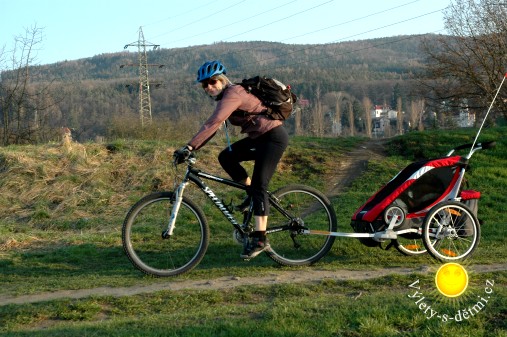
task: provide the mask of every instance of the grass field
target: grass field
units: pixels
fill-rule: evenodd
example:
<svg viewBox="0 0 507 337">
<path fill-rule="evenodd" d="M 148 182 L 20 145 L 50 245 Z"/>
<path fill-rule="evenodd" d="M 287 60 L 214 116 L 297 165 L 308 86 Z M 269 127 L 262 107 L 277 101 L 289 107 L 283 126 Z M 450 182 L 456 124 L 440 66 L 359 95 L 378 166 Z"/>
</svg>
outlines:
<svg viewBox="0 0 507 337">
<path fill-rule="evenodd" d="M 130 264 L 121 247 L 121 224 L 128 209 L 137 199 L 151 191 L 172 189 L 174 180 L 166 149 L 173 149 L 177 144 L 157 142 L 133 142 L 124 140 L 108 144 L 76 144 L 71 148 L 63 148 L 58 144 L 0 148 L 0 335 L 9 336 L 346 336 L 507 336 L 507 272 L 470 273 L 470 285 L 465 295 L 455 298 L 442 297 L 435 288 L 433 278 L 438 264 L 427 256 L 407 257 L 392 249 L 385 251 L 364 246 L 354 239 L 338 239 L 329 255 L 315 266 L 298 268 L 302 271 L 321 270 L 339 273 L 343 269 L 372 271 L 389 268 L 421 268 L 421 272 L 359 280 L 341 280 L 329 278 L 309 283 L 262 284 L 224 289 L 165 291 L 119 297 L 98 294 L 80 299 L 61 299 L 32 303 L 1 305 L 1 298 L 102 287 L 132 287 L 191 280 L 212 280 L 220 277 L 251 278 L 296 269 L 280 267 L 263 255 L 247 263 L 239 259 L 240 248 L 232 240 L 230 226 L 195 189 L 186 190 L 206 212 L 211 229 L 211 243 L 205 258 L 195 270 L 176 278 L 163 279 L 144 276 Z M 473 257 L 465 265 L 497 265 L 507 262 L 507 223 L 505 187 L 507 183 L 507 141 L 504 136 L 506 127 L 483 131 L 480 141 L 497 140 L 497 148 L 476 154 L 472 159 L 468 182 L 469 186 L 482 192 L 478 215 L 483 222 L 481 242 Z M 370 160 L 364 173 L 347 189 L 332 199 L 341 231 L 350 231 L 350 218 L 354 211 L 401 169 L 414 160 L 443 155 L 451 148 L 473 140 L 475 129 L 461 131 L 413 133 L 388 141 L 389 157 Z M 332 182 L 328 181 L 341 157 L 365 140 L 358 138 L 342 139 L 294 138 L 272 183 L 273 189 L 295 181 L 326 190 Z M 199 165 L 209 171 L 222 174 L 215 161 L 222 144 L 211 143 L 199 153 Z M 224 189 L 222 197 L 227 201 L 231 191 Z"/>
</svg>

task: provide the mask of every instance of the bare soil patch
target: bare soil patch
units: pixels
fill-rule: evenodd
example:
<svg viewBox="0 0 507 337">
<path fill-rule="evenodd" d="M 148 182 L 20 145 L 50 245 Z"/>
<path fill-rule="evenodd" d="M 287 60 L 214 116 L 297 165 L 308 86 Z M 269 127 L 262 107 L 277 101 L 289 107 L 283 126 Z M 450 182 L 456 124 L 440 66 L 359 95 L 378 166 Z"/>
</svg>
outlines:
<svg viewBox="0 0 507 337">
<path fill-rule="evenodd" d="M 368 162 L 373 159 L 381 158 L 385 156 L 385 140 L 370 140 L 365 142 L 355 149 L 347 153 L 336 162 L 336 166 L 329 178 L 329 182 L 330 190 L 326 191 L 328 196 L 335 196 L 346 188 L 363 173 L 367 166 Z"/>
</svg>

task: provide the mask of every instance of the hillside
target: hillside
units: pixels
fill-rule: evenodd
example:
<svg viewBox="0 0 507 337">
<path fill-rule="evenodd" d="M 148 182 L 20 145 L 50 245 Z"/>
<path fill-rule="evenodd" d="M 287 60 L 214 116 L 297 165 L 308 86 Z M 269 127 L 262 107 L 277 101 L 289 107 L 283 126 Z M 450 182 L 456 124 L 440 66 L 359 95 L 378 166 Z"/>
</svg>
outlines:
<svg viewBox="0 0 507 337">
<path fill-rule="evenodd" d="M 128 208 L 140 197 L 152 191 L 168 190 L 172 189 L 176 173 L 172 166 L 171 156 L 176 147 L 173 142 L 141 141 L 120 141 L 107 144 L 95 143 L 80 144 L 76 142 L 66 143 L 52 143 L 34 146 L 12 146 L 0 148 L 0 185 L 2 189 L 0 200 L 0 223 L 15 227 L 25 223 L 40 229 L 76 229 L 93 227 L 105 219 L 117 221 L 121 221 Z M 317 140 L 304 138 L 299 140 L 293 140 L 295 147 L 287 151 L 279 168 L 280 175 L 274 178 L 274 185 L 291 181 L 302 181 L 313 182 L 314 186 L 323 187 L 326 182 L 321 180 L 321 175 L 325 172 L 336 174 L 334 163 L 325 155 L 331 151 L 336 156 L 341 155 L 345 148 L 360 142 L 361 138 L 351 138 L 337 143 L 335 139 Z M 225 175 L 216 158 L 223 147 L 223 141 L 212 141 L 204 148 L 198 152 L 199 166 L 219 175 Z"/>
<path fill-rule="evenodd" d="M 396 97 L 403 97 L 403 102 L 408 106 L 411 95 L 417 90 L 417 78 L 423 74 L 425 61 L 419 45 L 426 40 L 430 43 L 436 36 L 431 35 L 403 36 L 319 45 L 293 45 L 277 43 L 255 42 L 220 43 L 176 49 L 163 49 L 148 52 L 152 115 L 162 126 L 162 133 L 167 132 L 170 125 L 186 116 L 189 120 L 184 125 L 193 131 L 211 110 L 212 103 L 194 83 L 196 69 L 207 59 L 220 59 L 228 68 L 230 77 L 234 82 L 257 74 L 273 76 L 291 85 L 300 98 L 308 99 L 310 104 L 305 113 L 310 114 L 316 106 L 321 106 L 325 113 L 336 110 L 336 93 L 343 92 L 354 101 L 355 122 L 360 129 L 361 99 L 367 97 L 375 104 L 396 105 Z M 39 114 L 45 114 L 41 121 L 54 128 L 65 127 L 73 128 L 74 137 L 81 141 L 93 139 L 97 136 L 118 136 L 122 131 L 135 128 L 138 123 L 138 91 L 139 81 L 137 51 L 122 51 L 117 53 L 97 55 L 86 59 L 62 61 L 54 64 L 30 67 L 30 81 L 36 89 L 50 83 L 52 98 L 46 105 L 51 106 L 44 110 L 39 109 Z M 342 125 L 349 125 L 348 116 L 342 116 Z M 2 73 L 3 81 L 9 81 L 10 73 Z"/>
</svg>

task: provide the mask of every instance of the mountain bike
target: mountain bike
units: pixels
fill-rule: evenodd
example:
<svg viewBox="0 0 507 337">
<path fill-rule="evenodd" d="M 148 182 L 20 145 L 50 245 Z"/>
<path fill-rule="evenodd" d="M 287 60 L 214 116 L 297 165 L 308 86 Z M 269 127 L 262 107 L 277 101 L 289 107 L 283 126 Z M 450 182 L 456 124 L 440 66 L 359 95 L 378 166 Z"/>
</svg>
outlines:
<svg viewBox="0 0 507 337">
<path fill-rule="evenodd" d="M 233 227 L 233 239 L 243 245 L 247 245 L 250 234 L 254 231 L 252 201 L 245 211 L 236 211 L 233 205 L 226 205 L 204 181 L 208 180 L 246 192 L 248 187 L 241 183 L 199 170 L 195 166 L 197 160 L 193 154 L 185 161 L 186 169 L 180 184 L 172 191 L 155 192 L 144 197 L 134 204 L 128 212 L 124 221 L 122 231 L 122 240 L 124 249 L 129 259 L 136 268 L 147 274 L 157 276 L 175 276 L 190 271 L 198 265 L 206 254 L 210 238 L 209 225 L 205 214 L 199 205 L 184 194 L 186 187 L 191 183 L 201 190 Z M 265 252 L 268 257 L 281 265 L 290 266 L 300 266 L 314 264 L 327 254 L 332 247 L 335 237 L 323 234 L 335 232 L 337 228 L 336 214 L 330 202 L 326 196 L 312 187 L 301 185 L 289 185 L 269 193 L 270 212 L 266 234 L 271 245 Z M 176 163 L 173 164 L 176 172 Z"/>
</svg>

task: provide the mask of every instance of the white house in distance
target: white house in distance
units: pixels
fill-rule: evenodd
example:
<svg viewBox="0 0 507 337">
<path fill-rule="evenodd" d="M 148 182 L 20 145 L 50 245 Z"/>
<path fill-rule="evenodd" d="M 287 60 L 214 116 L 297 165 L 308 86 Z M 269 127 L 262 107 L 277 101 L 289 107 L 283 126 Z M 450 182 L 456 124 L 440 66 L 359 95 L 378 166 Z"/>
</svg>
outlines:
<svg viewBox="0 0 507 337">
<path fill-rule="evenodd" d="M 388 106 L 375 105 L 373 109 L 371 110 L 371 114 L 372 120 L 378 118 L 386 117 L 390 119 L 396 119 L 397 117 L 397 111 L 392 109 Z"/>
<path fill-rule="evenodd" d="M 372 131 L 375 137 L 381 137 L 385 135 L 386 131 L 388 131 L 390 127 L 390 120 L 396 120 L 398 112 L 390 108 L 389 106 L 375 105 L 371 111 L 372 123 L 373 129 Z"/>
<path fill-rule="evenodd" d="M 375 105 L 373 109 L 371 111 L 371 117 L 372 119 L 379 118 L 382 116 L 384 110 L 383 106 L 379 105 Z"/>
</svg>

